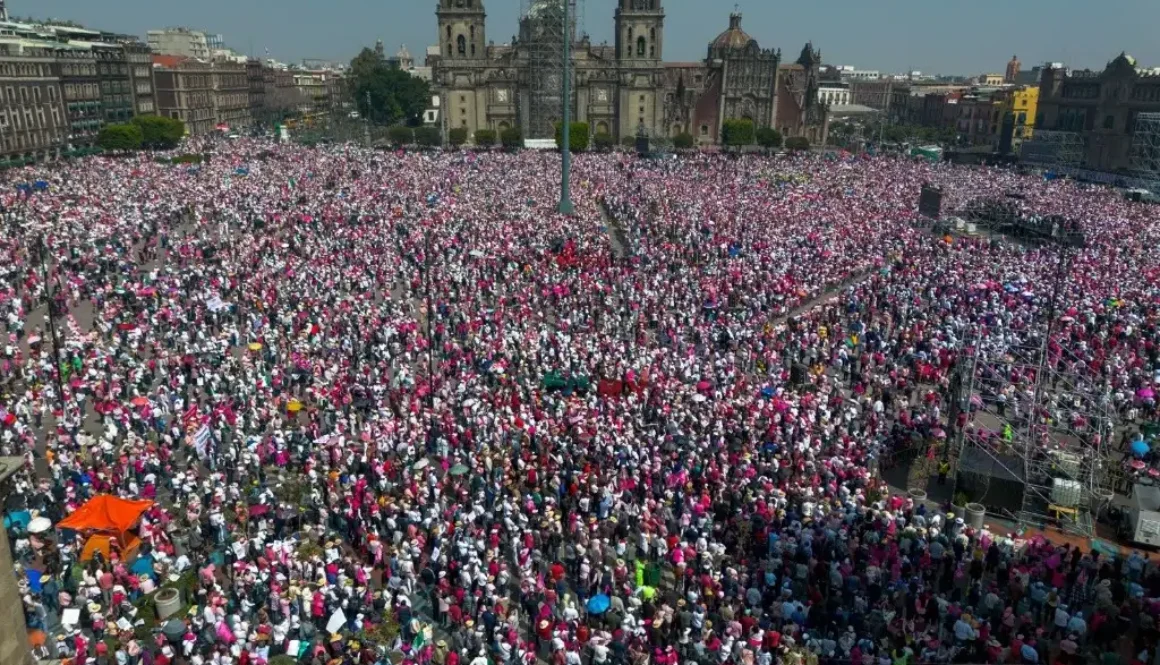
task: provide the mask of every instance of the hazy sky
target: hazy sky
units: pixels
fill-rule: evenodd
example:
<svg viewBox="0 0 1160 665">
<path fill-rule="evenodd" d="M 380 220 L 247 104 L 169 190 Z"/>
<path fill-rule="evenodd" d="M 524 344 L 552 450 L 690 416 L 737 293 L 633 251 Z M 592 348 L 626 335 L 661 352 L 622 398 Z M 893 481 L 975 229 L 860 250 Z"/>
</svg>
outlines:
<svg viewBox="0 0 1160 665">
<path fill-rule="evenodd" d="M 1046 61 L 1062 61 L 1072 67 L 1100 67 L 1124 49 L 1146 66 L 1160 66 L 1160 0 L 976 0 L 972 2 L 941 0 L 788 0 L 751 0 L 740 3 L 745 29 L 764 47 L 780 47 L 785 55 L 796 56 L 807 39 L 822 49 L 825 62 L 893 72 L 917 69 L 930 73 L 974 74 L 1000 71 L 1013 53 L 1028 67 Z M 310 58 L 347 61 L 361 47 L 381 38 L 391 54 L 403 43 L 421 60 L 424 47 L 435 38 L 435 0 L 7 0 L 11 15 L 68 18 L 96 28 L 140 34 L 151 28 L 182 25 L 224 35 L 228 45 L 241 52 L 262 55 L 267 48 L 273 58 L 288 61 Z M 667 14 L 665 60 L 702 60 L 708 41 L 726 27 L 734 0 L 663 0 Z M 486 0 L 488 39 L 500 44 L 516 33 L 521 0 Z M 611 38 L 615 0 L 579 0 L 585 4 L 583 26 L 596 44 Z"/>
</svg>

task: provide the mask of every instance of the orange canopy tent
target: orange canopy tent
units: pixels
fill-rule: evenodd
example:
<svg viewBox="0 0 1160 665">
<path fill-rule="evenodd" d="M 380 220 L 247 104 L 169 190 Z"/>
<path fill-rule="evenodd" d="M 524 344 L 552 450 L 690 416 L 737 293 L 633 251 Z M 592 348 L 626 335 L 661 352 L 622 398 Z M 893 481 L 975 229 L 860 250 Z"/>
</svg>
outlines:
<svg viewBox="0 0 1160 665">
<path fill-rule="evenodd" d="M 108 561 L 110 555 L 110 551 L 114 544 L 119 547 L 124 560 L 132 559 L 140 545 L 140 539 L 130 531 L 138 522 L 143 514 L 155 503 L 149 500 L 129 500 L 107 495 L 98 495 L 56 524 L 58 528 L 74 530 L 90 536 L 82 553 L 81 560 L 86 562 L 99 550 Z"/>
</svg>

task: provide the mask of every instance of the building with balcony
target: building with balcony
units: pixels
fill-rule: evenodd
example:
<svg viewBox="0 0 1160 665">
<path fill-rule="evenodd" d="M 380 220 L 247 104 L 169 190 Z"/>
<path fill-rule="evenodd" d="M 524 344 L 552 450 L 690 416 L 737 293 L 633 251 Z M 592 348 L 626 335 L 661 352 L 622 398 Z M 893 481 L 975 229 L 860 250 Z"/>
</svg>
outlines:
<svg viewBox="0 0 1160 665">
<path fill-rule="evenodd" d="M 136 40 L 122 42 L 122 46 L 125 50 L 129 73 L 135 115 L 151 115 L 156 114 L 156 103 L 154 93 L 153 66 L 151 50 L 146 44 Z"/>
<path fill-rule="evenodd" d="M 126 51 L 119 43 L 92 43 L 90 47 L 96 60 L 104 120 L 107 125 L 127 122 L 135 115 L 133 88 Z"/>
<path fill-rule="evenodd" d="M 0 38 L 0 155 L 5 161 L 50 159 L 58 156 L 64 151 L 71 128 L 65 114 L 59 77 L 56 66 L 56 53 L 51 45 Z"/>
<path fill-rule="evenodd" d="M 96 54 L 91 47 L 64 43 L 56 52 L 56 71 L 59 78 L 64 100 L 66 115 L 70 130 L 67 142 L 72 150 L 93 147 L 100 129 L 107 123 L 102 99 L 101 80 L 97 64 Z"/>
<path fill-rule="evenodd" d="M 147 32 L 147 43 L 154 54 L 170 55 L 209 60 L 212 54 L 208 39 L 205 33 L 185 28 L 168 28 L 160 30 L 151 30 Z"/>
<path fill-rule="evenodd" d="M 154 55 L 155 69 L 154 74 L 155 94 L 159 115 L 178 119 L 185 123 L 187 132 L 191 136 L 205 135 L 217 129 L 242 129 L 252 125 L 251 98 L 251 84 L 246 65 L 233 62 L 207 62 L 195 59 L 172 56 Z"/>
<path fill-rule="evenodd" d="M 187 135 L 198 136 L 212 132 L 215 126 L 213 69 L 210 63 L 176 56 L 154 55 L 155 68 L 154 72 L 155 96 L 158 115 L 177 119 L 185 123 Z"/>
<path fill-rule="evenodd" d="M 245 64 L 233 62 L 216 61 L 210 64 L 212 72 L 213 102 L 215 126 L 232 130 L 247 128 L 252 125 L 250 89 L 250 81 Z"/>
</svg>

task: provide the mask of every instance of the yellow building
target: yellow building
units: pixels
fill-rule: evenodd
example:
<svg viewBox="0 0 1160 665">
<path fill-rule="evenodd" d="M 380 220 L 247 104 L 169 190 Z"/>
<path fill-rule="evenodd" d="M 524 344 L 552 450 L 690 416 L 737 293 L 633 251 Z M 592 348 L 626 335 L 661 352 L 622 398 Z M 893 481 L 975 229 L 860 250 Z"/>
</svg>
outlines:
<svg viewBox="0 0 1160 665">
<path fill-rule="evenodd" d="M 1036 85 L 1026 87 L 1012 88 L 996 93 L 993 98 L 995 102 L 991 118 L 991 145 L 1000 152 L 1003 141 L 1004 119 L 1010 112 L 1013 120 L 1011 139 L 1011 151 L 1018 155 L 1022 141 L 1031 139 L 1033 135 L 1038 103 L 1039 89 Z"/>
<path fill-rule="evenodd" d="M 1011 109 L 1015 117 L 1015 130 L 1013 136 L 1013 142 L 1017 144 L 1022 141 L 1031 139 L 1033 134 L 1038 103 L 1039 93 L 1039 86 L 1031 86 L 1014 90 L 1012 94 Z"/>
</svg>

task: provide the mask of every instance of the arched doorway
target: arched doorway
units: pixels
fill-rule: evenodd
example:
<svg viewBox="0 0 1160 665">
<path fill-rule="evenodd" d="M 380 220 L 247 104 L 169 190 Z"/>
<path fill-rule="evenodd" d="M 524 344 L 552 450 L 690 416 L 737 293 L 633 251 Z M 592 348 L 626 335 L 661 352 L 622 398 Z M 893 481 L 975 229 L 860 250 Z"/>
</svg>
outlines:
<svg viewBox="0 0 1160 665">
<path fill-rule="evenodd" d="M 499 131 L 504 131 L 510 129 L 510 125 L 509 123 L 505 121 L 501 121 L 498 126 Z"/>
<path fill-rule="evenodd" d="M 673 124 L 670 134 L 671 137 L 675 137 L 683 132 L 683 127 L 679 124 Z"/>
<path fill-rule="evenodd" d="M 609 125 L 604 121 L 599 121 L 596 125 L 596 134 L 609 134 Z"/>
</svg>

